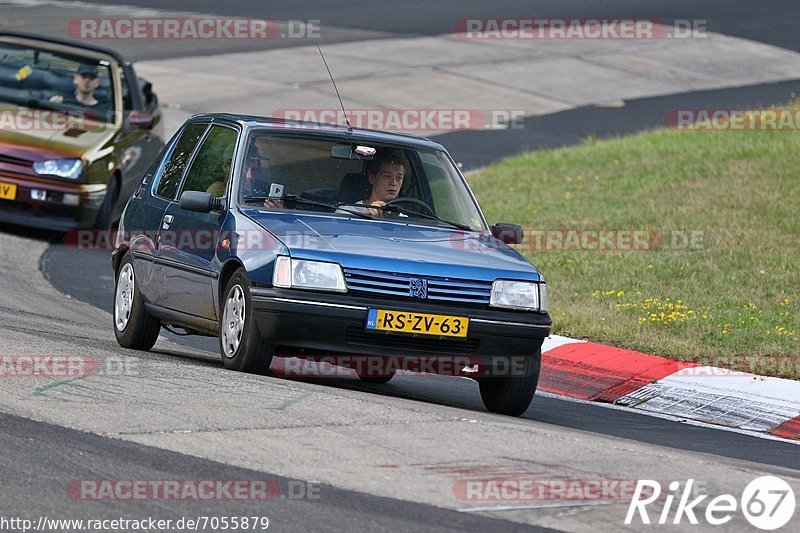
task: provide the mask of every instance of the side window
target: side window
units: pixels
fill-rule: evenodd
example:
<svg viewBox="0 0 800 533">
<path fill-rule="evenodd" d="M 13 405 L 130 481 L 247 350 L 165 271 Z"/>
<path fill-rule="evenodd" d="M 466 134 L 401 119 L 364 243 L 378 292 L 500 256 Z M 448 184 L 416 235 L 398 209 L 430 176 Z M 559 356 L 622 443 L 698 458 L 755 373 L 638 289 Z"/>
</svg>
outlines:
<svg viewBox="0 0 800 533">
<path fill-rule="evenodd" d="M 180 181 L 187 163 L 197 143 L 208 126 L 208 124 L 199 123 L 201 124 L 192 124 L 185 129 L 172 152 L 165 166 L 156 191 L 157 195 L 170 200 L 175 198 Z"/>
<path fill-rule="evenodd" d="M 198 151 L 187 173 L 186 179 L 182 191 L 193 191 L 208 192 L 215 196 L 224 196 L 227 182 L 231 175 L 232 160 L 237 139 L 237 131 L 227 127 L 217 125 L 213 125 Z"/>
</svg>

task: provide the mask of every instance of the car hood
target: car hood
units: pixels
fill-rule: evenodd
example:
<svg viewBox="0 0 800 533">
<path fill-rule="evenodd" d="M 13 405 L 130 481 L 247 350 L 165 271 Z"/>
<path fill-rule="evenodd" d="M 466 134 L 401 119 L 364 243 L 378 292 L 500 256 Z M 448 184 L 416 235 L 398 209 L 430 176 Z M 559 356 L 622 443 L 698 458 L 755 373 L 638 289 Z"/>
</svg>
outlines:
<svg viewBox="0 0 800 533">
<path fill-rule="evenodd" d="M 59 157 L 80 157 L 93 148 L 103 146 L 115 131 L 114 125 L 98 123 L 79 123 L 62 120 L 52 119 L 53 112 L 41 109 L 20 108 L 3 105 L 0 109 L 3 113 L 4 121 L 11 121 L 0 128 L 0 154 L 29 161 L 33 161 Z"/>
<path fill-rule="evenodd" d="M 289 250 L 292 257 L 336 262 L 347 268 L 393 272 L 397 273 L 493 281 L 502 278 L 538 281 L 541 277 L 537 269 L 518 252 L 490 235 L 400 222 L 310 214 L 302 214 L 248 209 L 243 212 L 282 241 Z"/>
</svg>

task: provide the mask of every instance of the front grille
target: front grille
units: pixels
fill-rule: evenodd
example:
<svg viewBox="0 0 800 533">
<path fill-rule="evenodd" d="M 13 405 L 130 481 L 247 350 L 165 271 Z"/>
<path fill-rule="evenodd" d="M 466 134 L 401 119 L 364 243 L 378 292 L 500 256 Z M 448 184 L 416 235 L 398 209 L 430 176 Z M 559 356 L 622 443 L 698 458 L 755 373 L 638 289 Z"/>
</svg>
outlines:
<svg viewBox="0 0 800 533">
<path fill-rule="evenodd" d="M 470 355 L 476 353 L 481 341 L 475 339 L 459 340 L 443 340 L 418 336 L 414 337 L 405 335 L 377 333 L 368 333 L 359 327 L 351 326 L 346 329 L 345 340 L 349 344 L 379 348 L 389 348 L 420 351 L 438 354 Z"/>
<path fill-rule="evenodd" d="M 2 154 L 0 154 L 0 163 L 3 163 L 20 166 L 31 166 L 33 162 L 29 160 L 14 157 Z"/>
<path fill-rule="evenodd" d="M 420 299 L 411 296 L 410 288 L 412 279 L 425 279 L 428 284 L 427 298 L 421 301 L 442 301 L 453 304 L 488 305 L 490 298 L 492 282 L 459 279 L 440 277 L 421 277 L 405 274 L 354 269 L 344 269 L 348 290 L 357 294 L 366 294 L 409 299 L 420 301 Z"/>
</svg>

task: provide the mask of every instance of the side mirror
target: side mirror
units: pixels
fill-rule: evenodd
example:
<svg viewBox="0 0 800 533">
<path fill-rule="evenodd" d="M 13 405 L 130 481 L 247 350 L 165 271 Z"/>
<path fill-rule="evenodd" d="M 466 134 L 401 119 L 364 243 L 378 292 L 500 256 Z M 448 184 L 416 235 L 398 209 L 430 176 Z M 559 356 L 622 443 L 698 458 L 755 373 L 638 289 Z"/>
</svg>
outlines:
<svg viewBox="0 0 800 533">
<path fill-rule="evenodd" d="M 185 191 L 181 194 L 179 204 L 180 208 L 189 211 L 204 213 L 209 213 L 213 211 L 220 211 L 223 207 L 223 202 L 222 198 L 216 197 L 207 192 L 195 191 Z"/>
<path fill-rule="evenodd" d="M 128 123 L 130 127 L 141 129 L 152 129 L 155 124 L 156 118 L 155 114 L 150 112 L 132 111 L 128 115 Z"/>
<path fill-rule="evenodd" d="M 516 224 L 498 223 L 491 227 L 492 235 L 506 244 L 522 244 L 524 237 L 524 231 L 522 227 Z"/>
<path fill-rule="evenodd" d="M 152 109 L 157 105 L 158 101 L 157 95 L 153 92 L 152 83 L 148 81 L 144 81 L 141 86 L 141 91 L 144 98 L 144 102 L 147 108 L 148 109 Z"/>
</svg>

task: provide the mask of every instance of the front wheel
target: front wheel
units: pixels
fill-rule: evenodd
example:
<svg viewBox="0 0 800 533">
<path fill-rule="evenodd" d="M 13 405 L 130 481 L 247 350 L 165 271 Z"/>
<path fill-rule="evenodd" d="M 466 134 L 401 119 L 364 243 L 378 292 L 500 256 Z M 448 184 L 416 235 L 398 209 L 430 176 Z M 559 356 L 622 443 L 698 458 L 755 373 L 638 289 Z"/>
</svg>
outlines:
<svg viewBox="0 0 800 533">
<path fill-rule="evenodd" d="M 485 407 L 491 412 L 512 416 L 519 416 L 525 413 L 533 399 L 538 384 L 541 362 L 541 349 L 526 358 L 521 369 L 517 370 L 510 376 L 481 378 L 479 382 L 480 394 Z"/>
<path fill-rule="evenodd" d="M 143 299 L 138 287 L 130 252 L 127 253 L 121 263 L 118 271 L 115 291 L 113 316 L 115 337 L 122 347 L 146 351 L 152 348 L 158 337 L 160 330 L 160 321 L 149 314 L 144 306 Z"/>
<path fill-rule="evenodd" d="M 238 269 L 228 281 L 225 291 L 219 337 L 220 349 L 224 365 L 228 369 L 249 373 L 264 374 L 269 368 L 275 349 L 262 338 L 254 317 L 252 301 L 249 289 L 250 284 L 243 269 Z"/>
<path fill-rule="evenodd" d="M 396 374 L 396 370 L 389 370 L 383 373 L 377 374 L 367 372 L 360 370 L 356 370 L 360 380 L 366 383 L 377 384 L 384 384 L 389 382 Z"/>
</svg>

